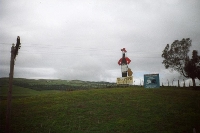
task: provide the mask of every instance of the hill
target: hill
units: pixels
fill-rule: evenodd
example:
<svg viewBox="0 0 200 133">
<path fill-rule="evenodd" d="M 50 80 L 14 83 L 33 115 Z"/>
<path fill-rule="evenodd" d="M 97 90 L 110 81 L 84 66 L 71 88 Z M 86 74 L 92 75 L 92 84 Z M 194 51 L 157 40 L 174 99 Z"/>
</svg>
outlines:
<svg viewBox="0 0 200 133">
<path fill-rule="evenodd" d="M 116 84 L 115 83 L 103 82 L 104 81 L 98 82 L 89 81 L 73 80 L 68 80 L 50 79 L 28 79 L 18 78 L 14 78 L 13 81 L 13 85 L 25 88 L 27 88 L 40 91 L 45 90 L 62 90 L 66 91 L 79 90 L 99 88 L 105 88 L 109 86 L 116 86 Z M 7 86 L 8 84 L 9 79 L 7 78 L 0 78 L 0 87 L 3 86 Z"/>
</svg>

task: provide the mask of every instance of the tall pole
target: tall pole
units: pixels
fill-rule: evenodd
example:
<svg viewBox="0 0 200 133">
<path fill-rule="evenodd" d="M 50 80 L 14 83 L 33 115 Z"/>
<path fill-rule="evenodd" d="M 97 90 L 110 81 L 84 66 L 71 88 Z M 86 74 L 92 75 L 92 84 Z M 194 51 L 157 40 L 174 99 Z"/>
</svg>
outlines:
<svg viewBox="0 0 200 133">
<path fill-rule="evenodd" d="M 12 93 L 12 89 L 13 83 L 12 85 L 13 80 L 14 70 L 14 48 L 15 50 L 14 44 L 11 48 L 11 54 L 10 67 L 9 82 L 9 86 L 7 98 L 7 106 L 6 121 L 6 133 L 10 133 L 11 117 L 11 107 Z"/>
<path fill-rule="evenodd" d="M 7 103 L 6 118 L 6 133 L 10 133 L 11 131 L 11 109 L 12 93 L 13 80 L 14 70 L 14 65 L 16 57 L 18 54 L 18 48 L 19 50 L 21 46 L 19 45 L 21 45 L 20 42 L 20 38 L 18 35 L 17 40 L 16 46 L 13 44 L 11 48 L 11 53 L 10 66 L 9 81 L 9 85 L 7 99 Z"/>
</svg>

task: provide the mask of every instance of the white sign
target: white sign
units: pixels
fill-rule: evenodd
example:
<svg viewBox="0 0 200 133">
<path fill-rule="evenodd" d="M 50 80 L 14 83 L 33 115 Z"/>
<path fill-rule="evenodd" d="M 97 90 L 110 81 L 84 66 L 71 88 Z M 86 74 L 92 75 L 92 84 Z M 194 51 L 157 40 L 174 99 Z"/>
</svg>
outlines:
<svg viewBox="0 0 200 133">
<path fill-rule="evenodd" d="M 126 72 L 128 69 L 128 65 L 124 64 L 121 65 L 121 70 L 122 72 Z"/>
<path fill-rule="evenodd" d="M 117 78 L 117 82 L 116 80 L 117 84 L 133 84 L 133 76 L 129 76 L 127 77 L 123 77 Z"/>
</svg>

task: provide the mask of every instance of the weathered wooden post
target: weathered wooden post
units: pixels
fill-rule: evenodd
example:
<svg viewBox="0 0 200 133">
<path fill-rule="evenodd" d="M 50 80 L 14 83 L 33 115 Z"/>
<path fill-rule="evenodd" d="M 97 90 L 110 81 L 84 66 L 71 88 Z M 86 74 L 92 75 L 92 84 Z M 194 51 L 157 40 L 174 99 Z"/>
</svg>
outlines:
<svg viewBox="0 0 200 133">
<path fill-rule="evenodd" d="M 6 118 L 6 133 L 10 133 L 11 131 L 11 109 L 12 93 L 13 80 L 14 70 L 14 65 L 16 57 L 18 54 L 18 48 L 19 50 L 21 46 L 19 45 L 21 45 L 20 42 L 20 38 L 18 35 L 17 40 L 16 46 L 13 44 L 11 48 L 11 55 L 10 66 L 9 81 L 9 85 L 7 99 L 7 103 Z"/>
</svg>

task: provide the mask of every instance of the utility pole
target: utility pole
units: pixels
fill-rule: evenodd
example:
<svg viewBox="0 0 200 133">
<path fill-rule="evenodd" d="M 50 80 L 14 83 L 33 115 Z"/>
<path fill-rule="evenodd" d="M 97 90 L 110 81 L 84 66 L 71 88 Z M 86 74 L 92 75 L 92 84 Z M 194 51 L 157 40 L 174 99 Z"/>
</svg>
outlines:
<svg viewBox="0 0 200 133">
<path fill-rule="evenodd" d="M 14 64 L 15 66 L 14 62 L 15 64 L 16 55 L 18 55 L 18 48 L 19 50 L 21 46 L 19 45 L 21 45 L 20 42 L 20 38 L 18 35 L 17 40 L 16 47 L 15 44 L 12 45 L 11 50 L 11 55 L 10 66 L 9 81 L 9 85 L 7 99 L 7 103 L 6 118 L 6 133 L 10 133 L 11 131 L 11 109 L 12 93 L 13 80 L 14 70 Z"/>
</svg>

